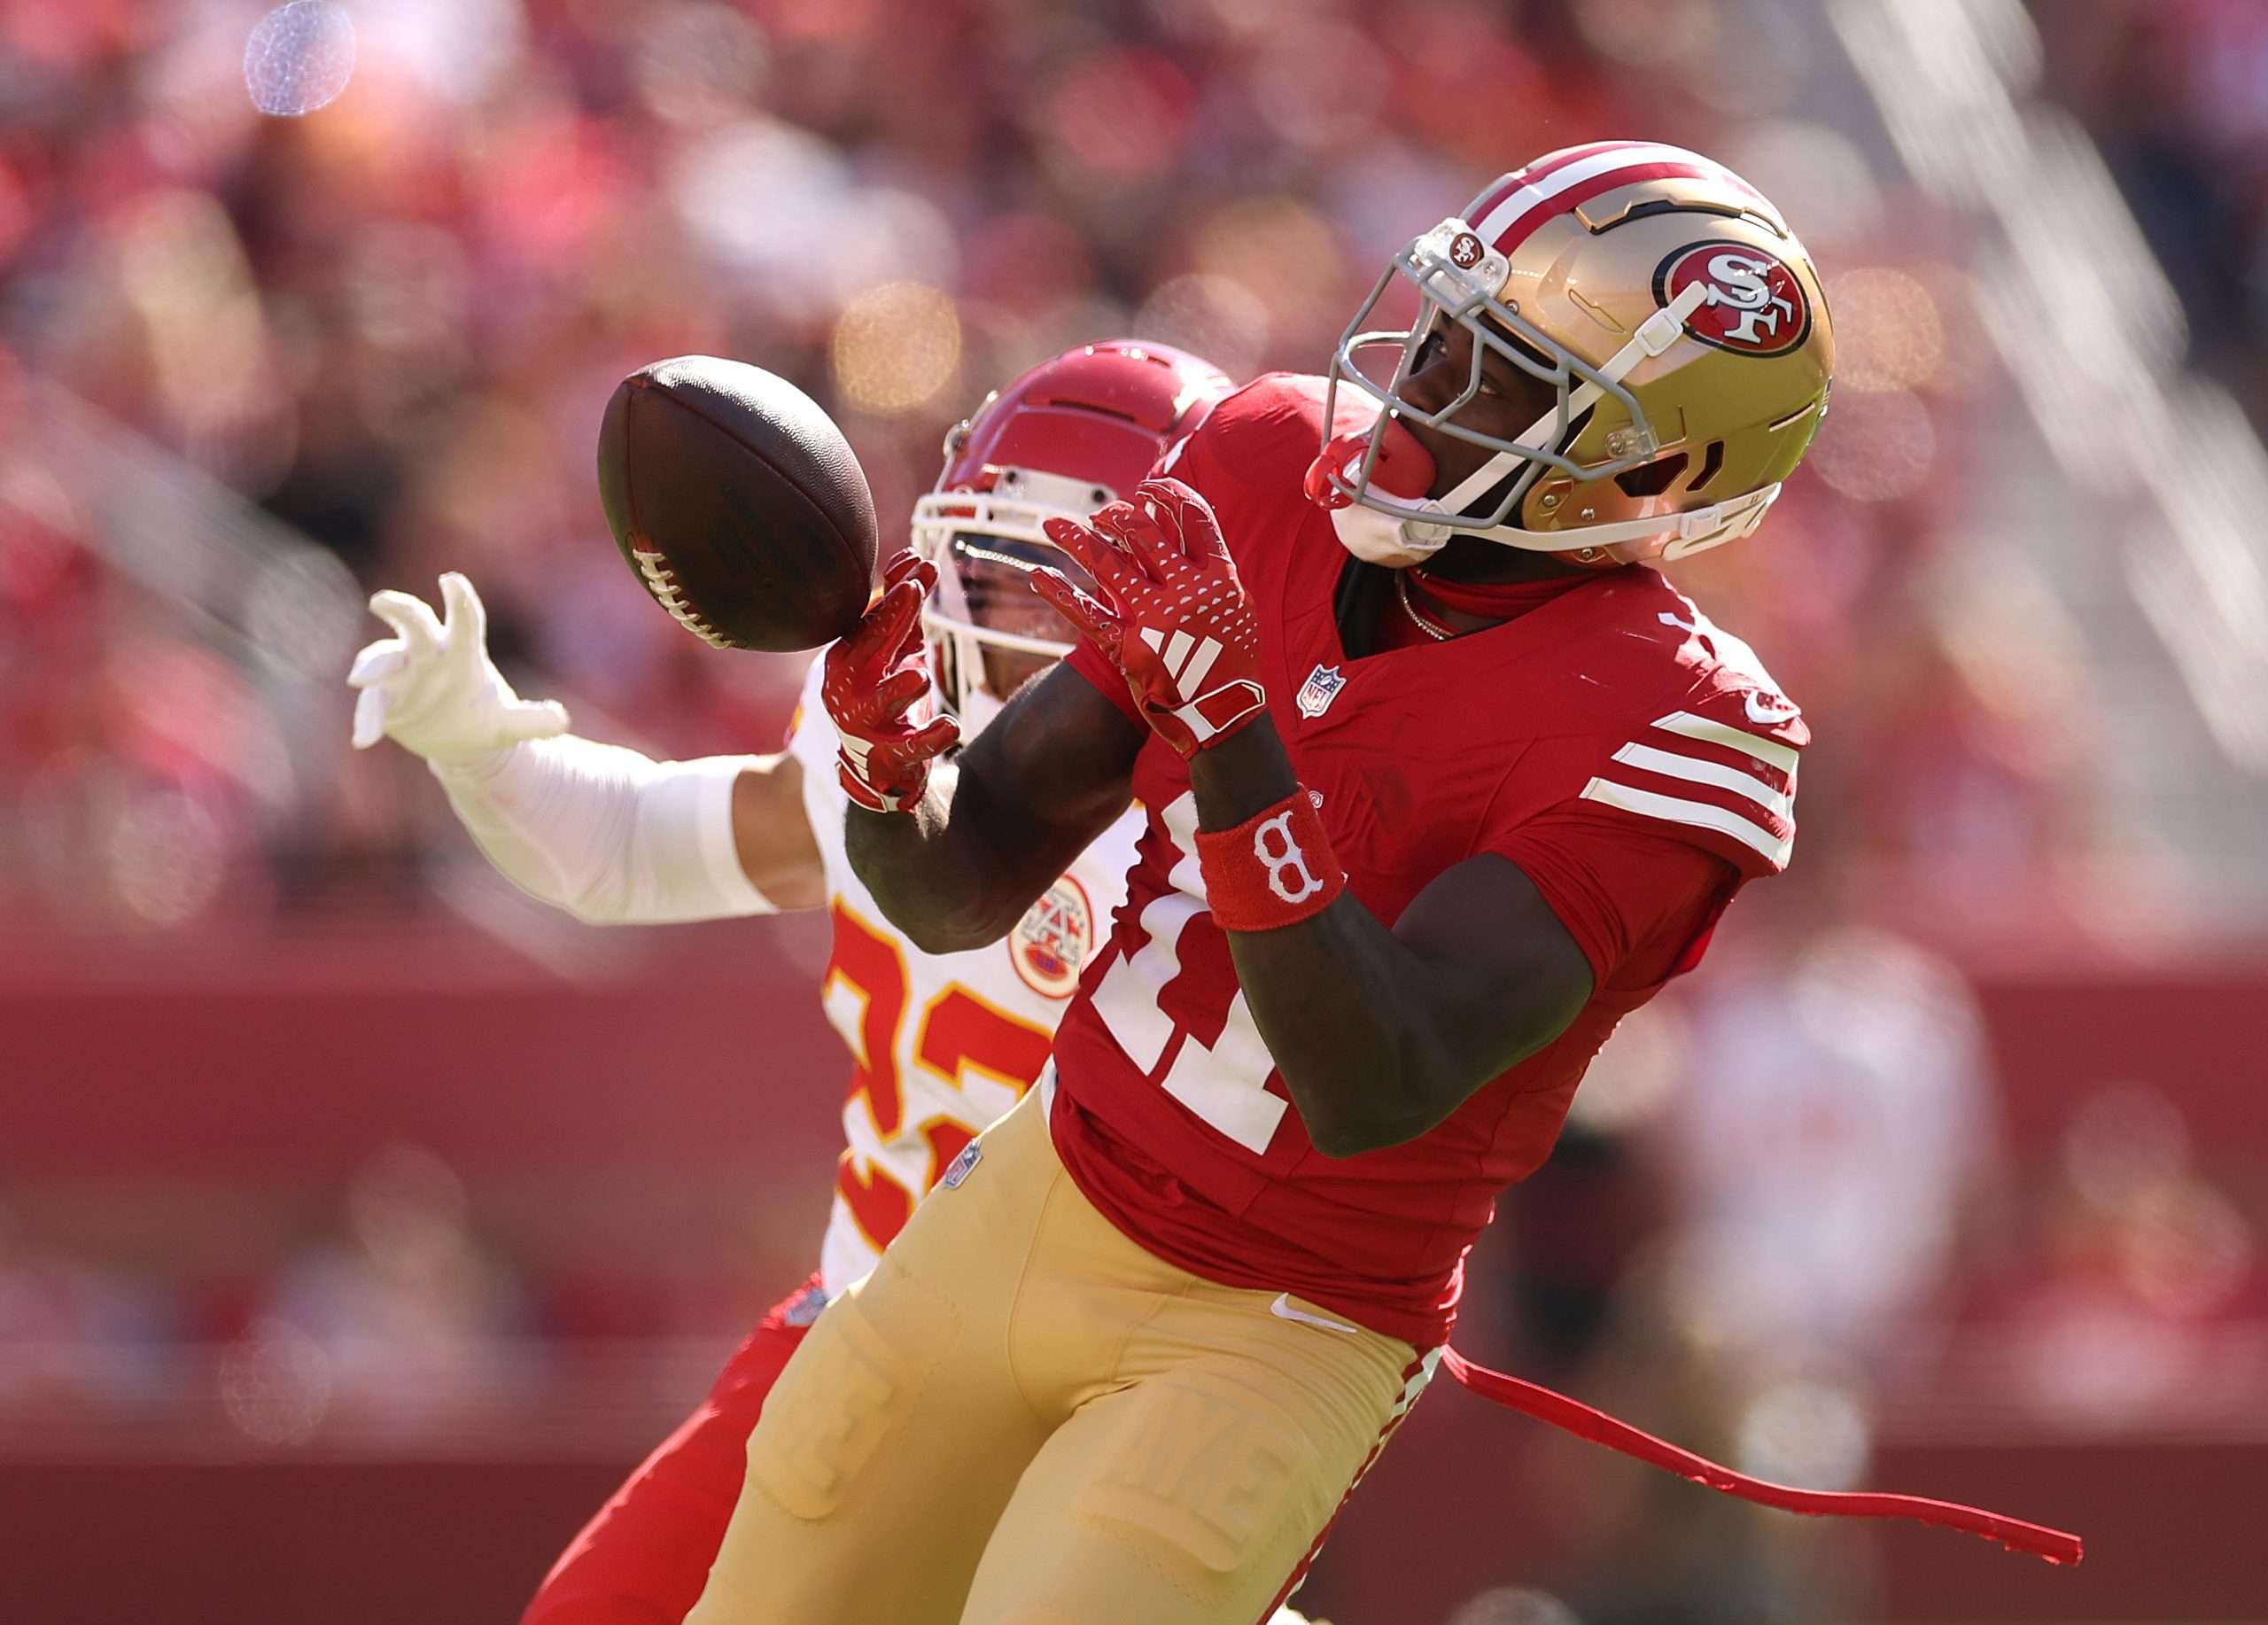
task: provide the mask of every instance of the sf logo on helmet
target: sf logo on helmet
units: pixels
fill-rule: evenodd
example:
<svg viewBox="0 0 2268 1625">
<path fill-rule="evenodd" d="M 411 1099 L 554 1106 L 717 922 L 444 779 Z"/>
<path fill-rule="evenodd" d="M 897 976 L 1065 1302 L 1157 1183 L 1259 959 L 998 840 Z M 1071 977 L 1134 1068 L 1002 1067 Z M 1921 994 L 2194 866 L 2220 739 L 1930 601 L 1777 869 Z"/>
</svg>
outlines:
<svg viewBox="0 0 2268 1625">
<path fill-rule="evenodd" d="M 1757 355 L 1777 355 L 1799 346 L 1810 334 L 1811 316 L 1802 288 L 1791 268 L 1769 253 L 1741 243 L 1713 241 L 1682 248 L 1664 260 L 1655 277 L 1656 299 L 1665 307 L 1697 283 L 1702 287 L 1703 303 L 1686 322 L 1687 330 L 1697 339 L 1718 348 Z"/>
</svg>

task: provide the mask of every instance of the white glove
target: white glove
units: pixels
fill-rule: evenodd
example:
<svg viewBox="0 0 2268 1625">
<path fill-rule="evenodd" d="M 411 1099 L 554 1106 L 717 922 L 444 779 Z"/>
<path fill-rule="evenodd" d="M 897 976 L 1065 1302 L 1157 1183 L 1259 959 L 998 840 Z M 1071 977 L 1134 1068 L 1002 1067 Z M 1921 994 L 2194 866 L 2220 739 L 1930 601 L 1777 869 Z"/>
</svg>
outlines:
<svg viewBox="0 0 2268 1625">
<path fill-rule="evenodd" d="M 747 877 L 737 852 L 732 812 L 734 781 L 757 758 L 728 756 L 657 764 L 638 752 L 569 735 L 563 705 L 520 700 L 487 656 L 485 611 L 468 578 L 452 571 L 439 578 L 447 624 L 420 598 L 396 591 L 374 594 L 370 610 L 400 634 L 369 645 L 355 657 L 348 680 L 358 694 L 352 743 L 364 750 L 387 735 L 427 761 L 462 821 L 495 867 L 524 890 L 591 923 L 660 923 L 772 913 L 775 907 Z"/>
<path fill-rule="evenodd" d="M 358 691 L 352 742 L 355 749 L 368 749 L 386 735 L 431 763 L 458 762 L 489 755 L 519 742 L 559 735 L 569 727 L 568 712 L 557 701 L 523 702 L 487 656 L 485 610 L 469 579 L 453 571 L 439 578 L 447 620 L 441 622 L 422 598 L 397 591 L 379 591 L 369 599 L 369 610 L 398 634 L 361 649 L 351 668 L 347 682 Z"/>
</svg>

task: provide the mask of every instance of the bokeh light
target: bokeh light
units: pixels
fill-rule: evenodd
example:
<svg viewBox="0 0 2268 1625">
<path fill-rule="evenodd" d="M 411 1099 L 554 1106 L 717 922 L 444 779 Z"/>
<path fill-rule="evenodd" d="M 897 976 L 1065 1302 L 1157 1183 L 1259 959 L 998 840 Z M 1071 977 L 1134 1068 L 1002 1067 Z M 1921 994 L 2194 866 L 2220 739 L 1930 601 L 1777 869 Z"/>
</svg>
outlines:
<svg viewBox="0 0 2268 1625">
<path fill-rule="evenodd" d="M 695 240 L 716 257 L 756 276 L 778 279 L 796 292 L 826 285 L 827 253 L 812 251 L 814 243 L 830 243 L 851 183 L 847 167 L 838 151 L 808 133 L 781 122 L 760 118 L 726 124 L 684 148 L 672 159 L 665 183 L 680 222 Z"/>
<path fill-rule="evenodd" d="M 868 290 L 847 305 L 834 329 L 829 358 L 836 386 L 847 402 L 858 410 L 885 416 L 910 413 L 934 401 L 956 377 L 961 356 L 961 332 L 957 309 L 951 297 L 935 287 L 914 282 L 895 282 Z"/>
<path fill-rule="evenodd" d="M 179 927 L 200 914 L 218 894 L 226 869 L 224 837 L 211 813 L 193 797 L 170 789 L 132 796 L 120 811 L 109 833 L 108 855 L 113 893 L 133 917 L 160 929 Z"/>
<path fill-rule="evenodd" d="M 529 42 L 530 28 L 524 0 L 389 0 L 387 4 L 362 6 L 361 43 L 371 62 L 384 62 L 388 73 L 438 100 L 461 105 L 476 104 L 493 86 L 511 85 Z M 651 12 L 641 8 L 638 15 L 642 27 Z"/>
<path fill-rule="evenodd" d="M 345 10 L 327 0 L 294 0 L 266 14 L 252 28 L 244 53 L 245 87 L 255 106 L 273 117 L 299 117 L 322 108 L 344 91 L 354 69 L 357 51 L 353 24 Z"/>
<path fill-rule="evenodd" d="M 2062 1139 L 2062 1165 L 2069 1182 L 2088 1203 L 2106 1210 L 2119 1207 L 2151 1187 L 2179 1177 L 2188 1164 L 2190 1133 L 2178 1108 L 2160 1092 L 2133 1084 L 2096 1089 L 2075 1111 Z"/>
<path fill-rule="evenodd" d="M 1048 124 L 1062 149 L 1086 168 L 1110 181 L 1132 181 L 1161 173 L 1177 159 L 1187 137 L 1195 97 L 1187 75 L 1168 57 L 1144 50 L 1115 50 L 1096 54 L 1069 69 L 1045 102 Z"/>
<path fill-rule="evenodd" d="M 224 1353 L 219 1371 L 220 1395 L 228 1416 L 245 1435 L 266 1445 L 288 1446 L 307 1442 L 330 1410 L 332 1385 L 329 1360 L 314 1340 L 289 1323 L 271 1318 L 262 1319 Z"/>
<path fill-rule="evenodd" d="M 1490 1590 L 1467 1600 L 1445 1621 L 1445 1625 L 1582 1625 L 1577 1615 L 1567 1605 L 1546 1592 L 1525 1587 L 1503 1587 Z"/>
<path fill-rule="evenodd" d="M 1574 18 L 1586 40 L 1604 54 L 1634 66 L 1641 67 L 1692 59 L 1706 52 L 1724 25 L 1715 0 L 1576 0 Z"/>
<path fill-rule="evenodd" d="M 1920 280 L 1900 268 L 1863 266 L 1829 279 L 1826 291 L 1834 318 L 1837 345 L 1837 387 L 1865 393 L 1914 389 L 1930 382 L 1937 374 L 1945 351 L 1945 331 L 1933 295 Z"/>
<path fill-rule="evenodd" d="M 1353 25 L 1318 19 L 1301 27 L 1271 33 L 1252 74 L 1253 104 L 1272 128 L 1293 146 L 1312 151 L 1342 150 L 1371 130 L 1386 106 L 1392 90 L 1392 70 L 1371 37 Z"/>
<path fill-rule="evenodd" d="M 1854 1487 L 1863 1479 L 1872 1450 L 1871 1429 L 1863 1406 L 1849 1389 L 1833 1383 L 1806 1379 L 1782 1381 L 1767 1387 L 1744 1406 L 1736 1427 L 1735 1464 L 1751 1475 L 1812 1489 L 1842 1490 Z"/>
<path fill-rule="evenodd" d="M 1835 244 L 1865 235 L 1877 224 L 1881 210 L 1881 190 L 1864 154 L 1849 136 L 1823 124 L 1785 119 L 1740 126 L 1722 149 L 1721 157 L 1734 170 L 1768 196 L 1815 253 L 1825 254 Z"/>
<path fill-rule="evenodd" d="M 422 1147 L 399 1143 L 381 1149 L 356 1175 L 348 1191 L 348 1222 L 353 1236 L 373 1261 L 392 1274 L 407 1277 L 434 1277 L 457 1264 L 470 1253 L 469 1199 L 461 1178 L 446 1162 Z"/>
<path fill-rule="evenodd" d="M 2255 1248 L 2250 1229 L 2236 1206 L 2217 1190 L 2194 1182 L 2155 1191 L 2137 1204 L 2119 1239 L 2119 1260 L 2124 1275 L 2141 1299 L 2161 1313 L 2178 1318 L 2199 1318 L 2219 1312 L 2234 1299 L 2251 1274 Z"/>
<path fill-rule="evenodd" d="M 247 631 L 265 656 L 284 670 L 311 680 L 338 670 L 351 654 L 361 628 L 361 595 L 351 572 L 335 555 L 312 547 L 294 547 L 260 563 L 247 588 L 245 614 Z"/>
<path fill-rule="evenodd" d="M 769 66 L 769 52 L 763 33 L 741 12 L 723 4 L 683 4 L 663 11 L 640 35 L 631 73 L 641 101 L 658 117 L 672 124 L 695 127 L 746 113 L 762 93 Z"/>
<path fill-rule="evenodd" d="M 1160 285 L 1135 315 L 1131 336 L 1169 344 L 1209 359 L 1235 378 L 1247 377 L 1258 365 L 1270 331 L 1270 314 L 1267 302 L 1249 286 L 1227 276 L 1200 272 L 1172 278 Z"/>
<path fill-rule="evenodd" d="M 1886 501 L 1915 494 L 1928 478 L 1938 455 L 1938 437 L 1928 407 L 1910 391 L 1892 390 L 1871 393 L 1856 393 L 1834 401 L 1808 460 L 1820 478 L 1841 494 L 1859 501 Z"/>
<path fill-rule="evenodd" d="M 1307 369 L 1319 366 L 1324 346 L 1334 342 L 1349 317 L 1345 292 L 1352 271 L 1331 223 L 1321 212 L 1288 198 L 1239 199 L 1200 219 L 1192 232 L 1192 269 L 1228 278 L 1260 300 L 1265 314 L 1251 323 L 1246 300 L 1231 294 L 1235 308 L 1221 310 L 1212 319 L 1219 326 L 1223 319 L 1245 324 L 1221 340 L 1232 349 L 1252 351 L 1269 363 Z"/>
<path fill-rule="evenodd" d="M 837 148 L 786 122 L 757 117 L 726 122 L 687 143 L 672 160 L 664 183 L 672 206 L 688 237 L 763 303 L 796 319 L 831 315 L 851 295 L 918 270 L 935 285 L 951 282 L 958 270 L 958 245 L 952 229 L 935 202 L 901 187 L 861 184 Z"/>
</svg>

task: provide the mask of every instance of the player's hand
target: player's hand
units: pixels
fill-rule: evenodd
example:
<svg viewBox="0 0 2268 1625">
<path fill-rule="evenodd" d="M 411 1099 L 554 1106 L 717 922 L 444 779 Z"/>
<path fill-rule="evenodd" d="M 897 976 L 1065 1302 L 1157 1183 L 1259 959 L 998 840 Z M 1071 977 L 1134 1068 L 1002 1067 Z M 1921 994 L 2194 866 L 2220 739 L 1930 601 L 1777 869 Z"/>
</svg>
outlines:
<svg viewBox="0 0 2268 1625">
<path fill-rule="evenodd" d="M 381 590 L 369 599 L 369 610 L 397 634 L 362 648 L 349 670 L 348 683 L 358 691 L 351 740 L 355 749 L 367 749 L 389 736 L 417 756 L 441 762 L 468 759 L 493 753 L 520 741 L 558 735 L 569 727 L 568 712 L 557 701 L 522 701 L 488 657 L 485 610 L 467 577 L 451 571 L 439 578 L 447 619 L 438 619 L 426 602 L 410 594 Z"/>
<path fill-rule="evenodd" d="M 1265 711 L 1266 696 L 1258 673 L 1258 623 L 1209 507 L 1193 489 L 1174 478 L 1156 478 L 1138 486 L 1133 502 L 1115 502 L 1092 516 L 1091 527 L 1056 517 L 1045 521 L 1046 534 L 1091 573 L 1111 602 L 1101 603 L 1054 571 L 1040 570 L 1031 577 L 1035 589 L 1119 668 L 1151 727 L 1186 758 L 1226 738 Z"/>
<path fill-rule="evenodd" d="M 839 735 L 838 770 L 843 787 L 854 802 L 874 812 L 903 811 L 920 800 L 933 761 L 960 738 L 955 721 L 935 714 L 927 649 L 920 618 L 922 603 L 937 580 L 936 566 L 903 549 L 885 567 L 882 593 L 855 629 L 830 647 L 826 655 L 821 697 Z"/>
</svg>

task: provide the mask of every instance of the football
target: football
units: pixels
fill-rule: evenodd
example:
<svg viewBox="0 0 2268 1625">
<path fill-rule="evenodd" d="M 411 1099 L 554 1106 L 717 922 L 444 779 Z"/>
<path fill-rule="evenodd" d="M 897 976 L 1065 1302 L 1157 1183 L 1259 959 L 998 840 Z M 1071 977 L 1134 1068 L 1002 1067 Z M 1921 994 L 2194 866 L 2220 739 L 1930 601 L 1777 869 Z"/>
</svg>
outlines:
<svg viewBox="0 0 2268 1625">
<path fill-rule="evenodd" d="M 598 440 L 598 480 L 607 520 L 624 557 L 651 595 L 680 623 L 715 647 L 783 652 L 819 648 L 850 629 L 868 603 L 878 548 L 872 494 L 850 447 L 829 416 L 794 385 L 754 365 L 691 355 L 652 363 L 624 378 L 608 404 Z"/>
</svg>

